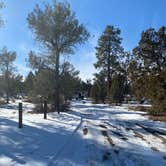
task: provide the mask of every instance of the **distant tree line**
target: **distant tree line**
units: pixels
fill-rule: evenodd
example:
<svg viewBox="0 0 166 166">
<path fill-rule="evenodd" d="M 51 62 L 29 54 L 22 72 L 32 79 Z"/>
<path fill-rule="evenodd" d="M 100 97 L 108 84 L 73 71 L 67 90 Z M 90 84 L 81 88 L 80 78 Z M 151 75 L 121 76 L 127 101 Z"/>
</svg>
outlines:
<svg viewBox="0 0 166 166">
<path fill-rule="evenodd" d="M 98 41 L 98 45 L 96 48 L 96 53 L 97 61 L 94 65 L 99 71 L 95 76 L 94 82 L 91 91 L 91 97 L 95 103 L 105 102 L 110 103 L 120 103 L 125 100 L 136 100 L 141 102 L 148 101 L 153 105 L 151 110 L 154 114 L 162 112 L 166 112 L 166 27 L 161 27 L 157 32 L 154 28 L 150 28 L 142 32 L 140 41 L 137 46 L 133 49 L 132 53 L 125 52 L 121 45 L 120 29 L 116 28 L 112 26 L 107 26 L 103 33 Z"/>
<path fill-rule="evenodd" d="M 73 54 L 76 47 L 88 40 L 90 35 L 83 24 L 80 24 L 78 19 L 76 18 L 75 13 L 71 11 L 70 6 L 67 2 L 61 2 L 53 1 L 52 4 L 45 3 L 43 7 L 36 5 L 32 12 L 28 14 L 27 21 L 30 29 L 34 35 L 34 39 L 39 45 L 39 52 L 29 51 L 28 64 L 33 70 L 24 78 L 18 74 L 13 62 L 16 60 L 16 52 L 8 51 L 5 46 L 0 52 L 0 95 L 6 97 L 6 101 L 8 104 L 10 97 L 26 96 L 29 101 L 39 103 L 46 99 L 51 106 L 51 109 L 58 112 L 62 111 L 67 103 L 78 93 L 87 97 L 91 97 L 94 103 L 103 103 L 118 104 L 124 101 L 136 100 L 142 103 L 145 101 L 149 101 L 152 105 L 152 113 L 166 112 L 166 27 L 162 27 L 157 30 L 150 28 L 142 32 L 140 40 L 137 46 L 130 52 L 125 51 L 122 45 L 121 30 L 110 25 L 106 26 L 105 30 L 99 38 L 96 50 L 96 56 L 97 60 L 94 65 L 98 72 L 94 74 L 93 82 L 92 80 L 82 81 L 79 77 L 79 73 L 70 62 L 66 61 L 62 62 L 62 56 Z M 3 23 L 0 20 L 0 25 Z M 0 3 L 0 9 L 2 6 Z"/>
<path fill-rule="evenodd" d="M 79 23 L 78 19 L 76 18 L 75 13 L 71 11 L 70 6 L 67 2 L 61 2 L 53 1 L 52 4 L 44 3 L 44 7 L 36 6 L 32 12 L 28 15 L 27 19 L 29 27 L 34 35 L 36 41 L 38 42 L 40 51 L 38 52 L 30 51 L 29 56 L 28 63 L 30 67 L 34 70 L 34 73 L 29 73 L 27 78 L 23 81 L 19 81 L 23 83 L 22 92 L 27 95 L 34 101 L 39 99 L 48 100 L 51 105 L 53 110 L 55 110 L 59 113 L 66 102 L 75 94 L 75 90 L 78 89 L 78 91 L 83 84 L 78 76 L 79 72 L 74 69 L 73 65 L 68 62 L 61 63 L 61 57 L 66 54 L 73 54 L 76 46 L 82 44 L 89 38 L 89 34 L 84 25 Z M 16 53 L 12 52 L 7 52 L 6 50 L 2 50 L 1 57 L 1 61 L 0 65 L 2 83 L 4 87 L 1 87 L 1 94 L 5 94 L 7 103 L 9 102 L 9 97 L 13 95 L 11 89 L 13 85 L 11 80 L 13 77 L 12 67 L 14 66 L 13 63 L 16 58 Z"/>
</svg>

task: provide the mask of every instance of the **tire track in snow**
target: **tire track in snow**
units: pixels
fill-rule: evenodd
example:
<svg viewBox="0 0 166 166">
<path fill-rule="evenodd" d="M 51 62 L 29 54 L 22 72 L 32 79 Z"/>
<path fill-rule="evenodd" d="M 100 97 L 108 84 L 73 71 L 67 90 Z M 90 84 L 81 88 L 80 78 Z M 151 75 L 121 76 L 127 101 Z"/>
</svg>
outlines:
<svg viewBox="0 0 166 166">
<path fill-rule="evenodd" d="M 75 134 L 81 126 L 83 122 L 83 118 L 81 115 L 80 123 L 78 125 L 67 140 L 65 142 L 55 155 L 51 158 L 49 163 L 46 165 L 49 166 L 56 165 L 57 161 L 58 158 L 68 145 L 72 139 Z"/>
</svg>

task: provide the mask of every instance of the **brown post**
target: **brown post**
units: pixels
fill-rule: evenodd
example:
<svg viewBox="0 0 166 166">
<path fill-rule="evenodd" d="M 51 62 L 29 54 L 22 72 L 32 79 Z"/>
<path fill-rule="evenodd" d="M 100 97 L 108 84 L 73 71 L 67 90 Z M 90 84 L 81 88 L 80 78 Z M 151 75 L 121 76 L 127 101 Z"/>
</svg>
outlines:
<svg viewBox="0 0 166 166">
<path fill-rule="evenodd" d="M 19 103 L 19 120 L 18 127 L 21 128 L 23 127 L 22 122 L 22 103 Z"/>
<path fill-rule="evenodd" d="M 47 101 L 45 99 L 44 104 L 44 119 L 47 119 Z"/>
</svg>

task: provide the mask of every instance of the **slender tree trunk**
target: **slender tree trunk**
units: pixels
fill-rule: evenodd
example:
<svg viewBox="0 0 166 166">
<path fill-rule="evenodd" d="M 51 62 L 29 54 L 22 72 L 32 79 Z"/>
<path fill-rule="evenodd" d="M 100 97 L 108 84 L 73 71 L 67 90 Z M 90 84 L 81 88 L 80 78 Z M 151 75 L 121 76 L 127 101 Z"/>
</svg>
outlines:
<svg viewBox="0 0 166 166">
<path fill-rule="evenodd" d="M 108 54 L 107 65 L 108 63 L 107 70 L 107 75 L 108 73 L 107 78 L 107 96 L 108 100 L 110 96 L 111 82 L 111 64 L 110 59 L 111 59 L 110 55 L 111 57 L 110 52 L 111 52 L 110 48 L 110 44 L 109 43 L 108 50 Z"/>
<path fill-rule="evenodd" d="M 5 78 L 7 86 L 6 93 L 6 102 L 9 103 L 9 72 L 8 67 L 7 65 L 6 75 L 5 73 Z"/>
<path fill-rule="evenodd" d="M 59 115 L 60 111 L 60 96 L 59 92 L 60 94 L 59 89 L 59 61 L 60 57 L 59 53 L 56 53 L 56 62 L 55 77 L 56 84 L 55 87 L 55 108 Z"/>
<path fill-rule="evenodd" d="M 108 57 L 108 63 L 107 74 L 108 72 L 107 79 L 108 82 L 107 83 L 107 92 L 108 90 L 107 94 L 108 98 L 110 96 L 111 82 L 110 69 L 110 54 Z"/>
</svg>

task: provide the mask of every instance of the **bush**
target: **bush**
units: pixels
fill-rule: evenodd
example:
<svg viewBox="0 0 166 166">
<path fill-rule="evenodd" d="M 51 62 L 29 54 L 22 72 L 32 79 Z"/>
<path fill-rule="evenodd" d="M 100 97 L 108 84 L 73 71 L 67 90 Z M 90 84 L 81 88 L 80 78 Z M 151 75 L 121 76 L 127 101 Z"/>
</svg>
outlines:
<svg viewBox="0 0 166 166">
<path fill-rule="evenodd" d="M 35 104 L 35 106 L 33 112 L 34 113 L 44 113 L 44 104 L 42 103 L 39 103 Z M 60 112 L 62 112 L 69 111 L 70 107 L 70 102 L 69 101 L 67 102 L 61 103 L 60 106 Z M 47 104 L 47 112 L 55 112 L 55 109 L 54 104 Z"/>
<path fill-rule="evenodd" d="M 159 73 L 155 74 L 153 74 L 149 75 L 148 80 L 147 97 L 151 100 L 152 106 L 151 113 L 153 114 L 157 114 L 166 113 L 166 76 L 165 78 L 166 74 L 166 68 L 164 69 Z"/>
<path fill-rule="evenodd" d="M 6 104 L 6 101 L 4 99 L 0 99 L 0 105 L 2 105 Z"/>
</svg>

